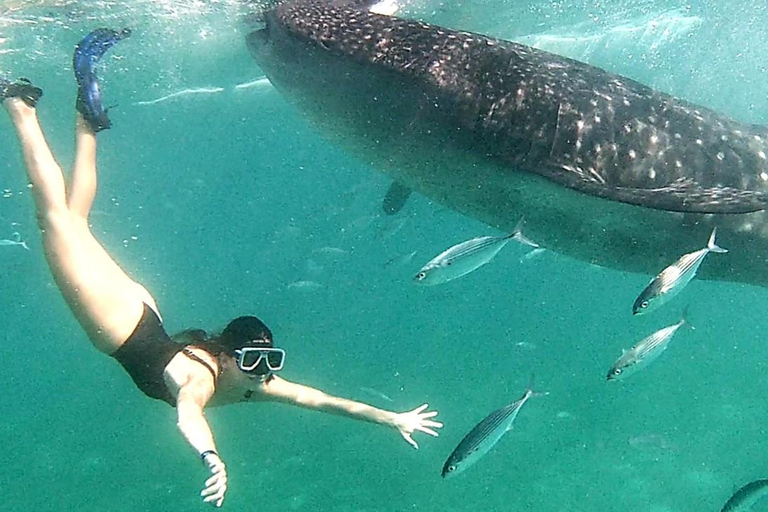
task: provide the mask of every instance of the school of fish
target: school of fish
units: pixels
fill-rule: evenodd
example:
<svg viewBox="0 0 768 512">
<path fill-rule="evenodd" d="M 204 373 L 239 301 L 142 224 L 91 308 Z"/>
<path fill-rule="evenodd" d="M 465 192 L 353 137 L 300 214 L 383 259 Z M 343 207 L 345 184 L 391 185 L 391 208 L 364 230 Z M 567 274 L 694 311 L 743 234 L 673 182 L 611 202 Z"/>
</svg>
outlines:
<svg viewBox="0 0 768 512">
<path fill-rule="evenodd" d="M 316 122 L 345 141 L 359 135 L 358 144 L 348 144 L 365 154 L 380 157 L 395 180 L 384 198 L 383 212 L 395 216 L 404 207 L 413 188 L 507 232 L 474 237 L 443 250 L 412 274 L 412 283 L 424 286 L 441 286 L 483 270 L 513 239 L 531 248 L 528 258 L 549 247 L 559 253 L 565 240 L 574 254 L 589 254 L 590 263 L 612 262 L 620 270 L 656 271 L 657 261 L 671 261 L 642 289 L 631 306 L 633 315 L 648 315 L 681 296 L 703 265 L 702 278 L 712 274 L 704 262 L 709 253 L 728 254 L 716 241 L 717 228 L 713 228 L 705 246 L 689 247 L 698 233 L 678 225 L 681 214 L 704 214 L 702 225 L 720 227 L 735 259 L 748 257 L 741 232 L 725 216 L 765 211 L 768 198 L 765 192 L 749 182 L 764 163 L 763 135 L 724 117 L 602 70 L 515 44 L 405 20 L 372 15 L 356 9 L 368 2 L 340 0 L 338 11 L 318 0 L 303 0 L 264 18 L 267 28 L 249 34 L 249 49 L 276 87 L 290 92 L 301 108 L 314 114 Z M 440 474 L 452 479 L 488 456 L 513 427 L 524 405 L 537 394 L 531 383 L 521 397 L 490 412 L 470 429 L 446 458 Z M 603 375 L 608 382 L 625 380 L 657 361 L 685 325 L 691 327 L 687 305 L 676 323 L 659 328 L 622 351 Z M 768 493 L 768 480 L 756 480 L 735 492 L 722 511 L 747 511 Z M 589 224 L 547 219 L 555 204 L 591 221 L 610 242 L 596 245 L 588 234 L 598 230 L 572 228 Z M 439 93 L 422 113 L 412 120 L 413 103 L 397 103 L 403 82 L 413 86 L 419 109 L 427 91 L 439 90 L 455 102 L 445 101 Z M 602 259 L 593 255 L 611 251 L 612 233 L 626 234 L 639 223 L 646 227 L 647 238 L 632 237 L 632 244 Z M 339 65 L 338 80 L 317 88 L 317 74 L 305 70 L 314 63 Z M 413 123 L 408 135 L 429 134 L 421 146 L 390 126 L 404 119 Z M 516 217 L 524 215 L 531 220 L 532 231 L 544 247 L 522 235 L 523 218 L 511 232 L 506 231 Z M 552 182 L 604 201 L 586 214 L 582 209 L 598 204 L 551 186 Z M 356 92 L 363 90 L 360 110 L 348 106 L 349 94 L 335 96 L 328 91 Z M 413 142 L 413 149 L 396 156 L 386 149 L 399 142 Z M 416 255 L 416 251 L 388 260 L 385 266 L 405 265 Z M 677 229 L 679 247 L 656 235 L 669 229 Z M 419 35 L 395 48 L 388 45 L 402 33 Z M 479 65 L 484 56 L 509 68 L 506 75 L 496 67 Z M 510 168 L 540 175 L 553 182 L 526 181 L 530 174 L 510 172 Z M 383 105 L 383 129 L 369 111 Z M 618 209 L 621 202 L 656 211 Z M 390 397 L 370 387 L 363 390 L 386 401 Z M 465 144 L 469 132 L 477 127 L 476 144 Z M 380 85 L 384 77 L 402 79 L 387 88 Z M 281 66 L 286 55 L 295 65 Z M 307 13 L 321 17 L 305 23 Z M 434 167 L 447 171 L 432 175 Z"/>
<path fill-rule="evenodd" d="M 533 248 L 540 249 L 539 245 L 522 236 L 522 218 L 511 235 L 478 237 L 455 245 L 442 252 L 422 267 L 413 278 L 415 282 L 421 284 L 442 284 L 469 274 L 491 261 L 510 240 L 515 239 Z M 490 451 L 512 427 L 522 407 L 535 394 L 532 383 L 521 398 L 492 412 L 472 428 L 459 443 L 446 460 L 442 470 L 442 477 L 457 475 L 478 461 Z M 707 244 L 704 248 L 685 254 L 658 273 L 642 291 L 633 305 L 633 314 L 648 313 L 658 309 L 680 294 L 694 278 L 708 253 L 727 253 L 726 249 L 721 248 L 715 243 L 716 229 L 713 229 Z M 688 323 L 688 307 L 685 307 L 682 317 L 677 323 L 662 328 L 647 336 L 626 351 L 612 364 L 607 374 L 607 381 L 622 380 L 644 368 L 654 361 L 664 352 L 679 329 Z"/>
</svg>

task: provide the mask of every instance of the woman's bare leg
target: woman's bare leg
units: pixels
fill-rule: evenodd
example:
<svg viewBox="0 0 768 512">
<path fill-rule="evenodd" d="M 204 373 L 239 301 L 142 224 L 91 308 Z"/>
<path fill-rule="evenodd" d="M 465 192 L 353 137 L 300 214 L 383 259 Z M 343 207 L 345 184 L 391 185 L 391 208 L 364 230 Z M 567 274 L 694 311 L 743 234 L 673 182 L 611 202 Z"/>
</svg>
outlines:
<svg viewBox="0 0 768 512">
<path fill-rule="evenodd" d="M 87 222 L 91 207 L 95 198 L 97 187 L 96 156 L 96 137 L 80 113 L 76 113 L 76 131 L 75 135 L 76 147 L 75 160 L 68 193 L 67 195 L 68 209 L 74 216 Z"/>
<path fill-rule="evenodd" d="M 127 276 L 94 238 L 88 226 L 87 218 L 96 190 L 95 154 L 96 150 L 95 136 L 79 117 L 77 132 L 77 154 L 69 204 L 63 174 L 48 146 L 38 122 L 35 109 L 18 98 L 11 97 L 3 101 L 17 132 L 32 188 L 46 258 L 56 283 L 73 312 L 96 347 L 102 351 L 110 354 L 119 348 L 136 327 L 143 310 L 142 302 L 155 303 L 146 290 Z"/>
<path fill-rule="evenodd" d="M 73 222 L 80 225 L 83 232 L 85 249 L 90 253 L 89 257 L 95 263 L 99 263 L 103 268 L 104 273 L 111 276 L 110 281 L 119 282 L 128 287 L 132 293 L 137 295 L 142 304 L 147 303 L 159 316 L 159 312 L 154 299 L 148 291 L 141 285 L 132 280 L 112 258 L 93 235 L 89 223 L 89 215 L 97 190 L 96 145 L 96 136 L 81 114 L 76 113 L 76 146 L 75 161 L 68 191 L 67 190 L 68 209 Z"/>
</svg>

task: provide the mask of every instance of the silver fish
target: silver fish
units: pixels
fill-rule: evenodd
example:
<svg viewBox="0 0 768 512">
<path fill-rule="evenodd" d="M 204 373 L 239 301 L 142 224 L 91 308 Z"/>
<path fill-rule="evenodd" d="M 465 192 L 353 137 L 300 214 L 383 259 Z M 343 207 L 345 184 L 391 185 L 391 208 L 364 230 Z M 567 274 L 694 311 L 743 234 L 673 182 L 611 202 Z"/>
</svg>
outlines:
<svg viewBox="0 0 768 512">
<path fill-rule="evenodd" d="M 4 239 L 0 240 L 0 246 L 20 246 L 27 250 L 30 250 L 25 241 L 22 240 L 20 235 L 17 231 L 13 233 L 14 239 L 12 240 L 8 239 Z"/>
<path fill-rule="evenodd" d="M 391 266 L 401 266 L 410 263 L 417 253 L 417 251 L 413 251 L 407 254 L 403 254 L 390 258 L 384 265 L 385 268 Z"/>
<path fill-rule="evenodd" d="M 704 258 L 709 252 L 722 253 L 729 252 L 715 244 L 716 228 L 713 228 L 707 246 L 702 249 L 684 255 L 653 278 L 633 303 L 633 314 L 647 313 L 656 309 L 674 297 L 693 279 Z"/>
<path fill-rule="evenodd" d="M 768 495 L 768 479 L 761 479 L 749 483 L 737 490 L 726 503 L 721 510 L 721 512 L 745 512 L 751 510 L 753 505 L 760 501 Z"/>
<path fill-rule="evenodd" d="M 392 402 L 394 401 L 391 397 L 380 391 L 374 388 L 370 387 L 360 387 L 359 389 L 364 392 L 368 394 L 382 399 L 388 402 Z"/>
<path fill-rule="evenodd" d="M 416 283 L 426 285 L 435 285 L 444 283 L 465 275 L 488 263 L 510 240 L 514 239 L 524 244 L 536 248 L 540 247 L 523 236 L 522 231 L 523 220 L 521 218 L 512 234 L 503 236 L 487 236 L 475 238 L 458 244 L 451 247 L 437 256 L 424 265 L 414 277 Z"/>
<path fill-rule="evenodd" d="M 315 281 L 307 280 L 298 280 L 287 285 L 286 288 L 288 290 L 313 291 L 323 288 L 323 284 Z"/>
<path fill-rule="evenodd" d="M 461 441 L 446 460 L 442 469 L 442 476 L 444 477 L 456 475 L 475 463 L 493 448 L 505 434 L 510 430 L 520 410 L 530 397 L 542 395 L 546 393 L 534 393 L 531 384 L 521 398 L 516 401 L 494 411 L 473 428 Z"/>
<path fill-rule="evenodd" d="M 319 248 L 315 249 L 311 252 L 332 258 L 340 258 L 348 256 L 348 251 L 339 247 L 329 246 Z"/>
<path fill-rule="evenodd" d="M 686 316 L 685 312 L 682 319 L 677 323 L 661 329 L 655 332 L 638 343 L 628 351 L 623 351 L 622 355 L 612 366 L 607 375 L 607 380 L 609 381 L 622 379 L 636 372 L 657 358 L 667 347 L 671 339 L 680 327 L 687 323 Z"/>
</svg>

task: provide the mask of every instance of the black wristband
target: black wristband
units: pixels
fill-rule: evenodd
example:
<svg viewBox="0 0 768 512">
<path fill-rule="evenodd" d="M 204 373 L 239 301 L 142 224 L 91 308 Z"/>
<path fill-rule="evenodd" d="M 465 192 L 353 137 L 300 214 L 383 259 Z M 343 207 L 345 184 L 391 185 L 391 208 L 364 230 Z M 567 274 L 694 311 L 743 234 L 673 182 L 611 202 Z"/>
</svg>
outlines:
<svg viewBox="0 0 768 512">
<path fill-rule="evenodd" d="M 214 450 L 206 450 L 200 454 L 201 459 L 204 461 L 207 456 L 213 454 L 217 456 L 218 456 L 217 452 Z"/>
</svg>

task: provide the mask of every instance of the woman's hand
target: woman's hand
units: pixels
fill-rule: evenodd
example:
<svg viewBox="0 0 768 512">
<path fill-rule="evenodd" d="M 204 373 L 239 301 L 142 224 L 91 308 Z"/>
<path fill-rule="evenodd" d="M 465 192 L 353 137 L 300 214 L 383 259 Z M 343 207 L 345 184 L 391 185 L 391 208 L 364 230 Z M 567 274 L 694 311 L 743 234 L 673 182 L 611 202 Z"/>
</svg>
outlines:
<svg viewBox="0 0 768 512">
<path fill-rule="evenodd" d="M 438 433 L 432 428 L 441 428 L 443 424 L 429 419 L 438 415 L 437 411 L 423 412 L 428 407 L 427 403 L 413 410 L 394 415 L 392 421 L 393 426 L 398 429 L 403 438 L 411 445 L 418 450 L 418 445 L 412 437 L 412 433 L 417 430 L 428 434 L 437 437 Z"/>
<path fill-rule="evenodd" d="M 210 471 L 212 476 L 205 481 L 205 488 L 201 493 L 204 502 L 209 503 L 216 507 L 221 507 L 223 502 L 225 493 L 227 489 L 227 477 L 225 465 L 219 456 L 214 451 L 205 456 L 204 461 Z"/>
</svg>

